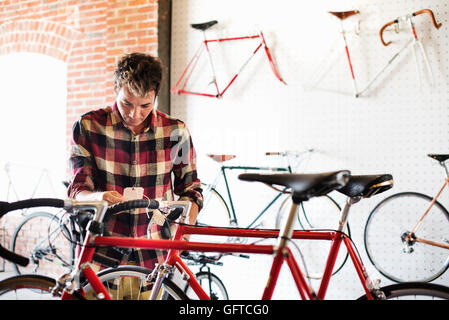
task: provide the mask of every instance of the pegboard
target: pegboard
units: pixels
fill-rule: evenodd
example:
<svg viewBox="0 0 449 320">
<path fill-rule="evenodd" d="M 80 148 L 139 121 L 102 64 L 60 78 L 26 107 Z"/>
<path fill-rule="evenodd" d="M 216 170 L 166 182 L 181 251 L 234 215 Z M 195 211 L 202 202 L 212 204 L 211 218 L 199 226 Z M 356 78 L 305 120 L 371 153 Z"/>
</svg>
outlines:
<svg viewBox="0 0 449 320">
<path fill-rule="evenodd" d="M 263 54 L 254 57 L 223 98 L 219 99 L 182 95 L 171 95 L 172 114 L 186 122 L 191 132 L 198 157 L 199 176 L 204 181 L 212 180 L 218 167 L 205 155 L 209 153 L 238 155 L 231 164 L 273 164 L 273 160 L 264 157 L 265 151 L 301 150 L 311 147 L 316 150 L 306 170 L 312 172 L 349 168 L 354 174 L 392 173 L 395 183 L 394 188 L 384 194 L 363 201 L 353 208 L 350 220 L 353 237 L 369 272 L 382 279 L 383 286 L 391 282 L 376 273 L 366 256 L 363 245 L 363 228 L 369 213 L 379 201 L 395 192 L 413 190 L 434 195 L 443 183 L 444 171 L 435 161 L 427 157 L 427 153 L 448 153 L 449 127 L 449 2 L 436 0 L 368 1 L 319 1 L 300 6 L 289 0 L 270 1 L 266 0 L 228 1 L 178 0 L 173 3 L 173 12 L 171 80 L 173 85 L 202 40 L 202 33 L 191 28 L 189 24 L 217 20 L 218 24 L 207 31 L 210 37 L 241 35 L 262 30 L 280 73 L 288 85 L 281 84 L 273 75 Z M 329 91 L 310 89 L 309 82 L 333 45 L 339 41 L 339 23 L 326 11 L 360 10 L 360 15 L 344 24 L 348 30 L 347 39 L 355 72 L 363 85 L 389 60 L 405 41 L 405 33 L 386 32 L 384 37 L 393 40 L 392 46 L 384 47 L 379 40 L 378 31 L 382 25 L 396 18 L 426 8 L 433 10 L 436 19 L 443 26 L 436 30 L 427 16 L 419 16 L 414 20 L 417 31 L 427 53 L 436 83 L 432 88 L 424 78 L 421 87 L 418 82 L 414 59 L 411 51 L 398 60 L 366 94 L 358 98 Z M 236 298 L 244 298 L 238 286 L 242 281 L 229 276 L 239 272 L 243 279 L 253 278 L 255 288 L 265 285 L 267 270 L 248 269 L 248 261 L 229 260 L 222 269 L 215 270 L 223 279 Z M 351 267 L 348 263 L 331 281 L 328 294 L 329 298 L 354 298 L 362 294 Z M 352 89 L 342 45 L 335 62 L 321 85 L 344 90 Z M 246 50 L 242 47 L 223 48 L 219 60 L 227 71 Z M 291 277 L 282 275 L 276 297 L 289 299 L 292 286 Z M 263 196 L 248 193 L 248 186 L 243 184 L 241 190 L 248 196 L 241 205 L 243 211 L 251 207 L 250 201 L 263 201 Z M 449 274 L 445 274 L 435 282 L 449 285 Z M 448 193 L 442 195 L 441 202 L 449 206 Z M 351 32 L 356 20 L 361 33 Z"/>
</svg>

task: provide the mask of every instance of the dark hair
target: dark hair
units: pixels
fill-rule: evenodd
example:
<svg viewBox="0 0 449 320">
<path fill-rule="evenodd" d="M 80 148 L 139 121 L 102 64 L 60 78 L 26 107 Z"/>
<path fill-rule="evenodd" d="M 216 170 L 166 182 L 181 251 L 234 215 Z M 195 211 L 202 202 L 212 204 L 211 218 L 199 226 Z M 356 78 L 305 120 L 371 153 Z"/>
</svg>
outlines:
<svg viewBox="0 0 449 320">
<path fill-rule="evenodd" d="M 148 54 L 140 53 L 135 52 L 125 55 L 119 59 L 114 74 L 114 86 L 116 91 L 125 86 L 134 94 L 141 97 L 146 96 L 149 92 L 154 90 L 156 95 L 158 95 L 162 78 L 162 64 L 159 59 Z"/>
</svg>

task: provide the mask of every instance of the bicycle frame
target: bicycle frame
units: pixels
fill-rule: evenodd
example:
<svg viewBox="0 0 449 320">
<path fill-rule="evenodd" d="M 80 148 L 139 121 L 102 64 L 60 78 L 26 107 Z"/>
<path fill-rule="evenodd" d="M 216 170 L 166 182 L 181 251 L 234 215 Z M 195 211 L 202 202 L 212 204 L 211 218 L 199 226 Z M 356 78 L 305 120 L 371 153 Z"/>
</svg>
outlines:
<svg viewBox="0 0 449 320">
<path fill-rule="evenodd" d="M 220 177 L 223 176 L 225 184 L 226 192 L 228 199 L 229 203 L 223 199 L 224 202 L 230 213 L 229 220 L 231 226 L 238 226 L 238 222 L 236 213 L 226 173 L 227 170 L 239 170 L 243 171 L 250 170 L 264 171 L 279 172 L 292 173 L 293 171 L 289 158 L 288 152 L 266 152 L 266 156 L 281 156 L 286 157 L 287 161 L 284 167 L 267 167 L 245 166 L 231 166 L 221 165 L 220 170 L 217 175 L 214 179 L 212 183 L 208 185 L 208 189 L 205 190 L 205 195 L 212 189 L 216 190 Z M 251 228 L 279 198 L 283 195 L 286 188 L 285 188 L 277 194 L 260 212 L 246 228 Z M 308 150 L 297 153 L 296 157 L 302 156 L 303 154 L 313 152 L 313 149 L 308 149 Z M 300 161 L 303 162 L 302 158 Z"/>
<path fill-rule="evenodd" d="M 350 56 L 348 44 L 345 36 L 346 32 L 343 27 L 343 22 L 341 19 L 341 32 L 344 43 L 346 56 L 353 86 L 353 95 L 357 98 L 366 92 L 379 78 L 388 68 L 391 64 L 407 50 L 412 49 L 419 81 L 421 87 L 422 83 L 421 78 L 422 78 L 418 60 L 415 48 L 417 44 L 424 60 L 425 66 L 430 77 L 430 85 L 433 86 L 434 82 L 432 70 L 426 53 L 423 45 L 418 36 L 413 22 L 413 18 L 418 15 L 425 13 L 429 14 L 435 28 L 438 29 L 442 25 L 436 23 L 432 10 L 424 9 L 398 18 L 386 24 L 380 29 L 379 33 L 381 41 L 384 46 L 388 46 L 392 41 L 385 42 L 383 38 L 383 33 L 389 26 L 394 24 L 396 33 L 398 33 L 399 27 L 399 22 L 403 21 L 409 25 L 410 29 L 410 39 L 397 51 L 368 83 L 362 90 L 358 90 L 358 87 L 355 75 L 353 64 Z M 316 87 L 323 78 L 327 72 L 327 69 L 319 78 L 312 87 Z"/>
<path fill-rule="evenodd" d="M 429 245 L 440 247 L 445 249 L 449 249 L 449 244 L 446 244 L 438 242 L 428 240 L 421 238 L 415 236 L 415 234 L 421 225 L 423 221 L 444 189 L 448 186 L 449 182 L 449 178 L 448 176 L 443 184 L 443 185 L 439 191 L 434 198 L 433 198 L 428 207 L 424 213 L 418 220 L 414 227 L 411 230 L 410 234 L 408 234 L 405 238 L 406 241 L 410 241 L 423 243 Z"/>
<path fill-rule="evenodd" d="M 231 210 L 230 225 L 238 225 L 236 213 L 233 202 L 230 188 L 228 182 L 226 174 L 226 170 L 239 170 L 243 171 L 248 170 L 256 170 L 265 171 L 267 170 L 275 172 L 281 172 L 292 173 L 292 170 L 290 166 L 286 167 L 261 167 L 239 166 L 227 166 L 221 165 L 220 171 L 211 187 L 215 189 L 216 185 L 218 182 L 218 178 L 222 175 L 224 179 L 227 196 L 229 201 L 229 205 Z M 246 228 L 251 228 L 259 219 L 283 194 L 282 192 L 279 192 L 261 211 L 255 218 Z"/>
<path fill-rule="evenodd" d="M 204 38 L 196 52 L 185 68 L 175 85 L 171 90 L 171 93 L 197 95 L 207 97 L 221 98 L 235 80 L 247 65 L 252 58 L 254 57 L 261 47 L 263 47 L 272 70 L 277 79 L 284 84 L 286 84 L 279 74 L 275 65 L 269 49 L 265 41 L 262 31 L 256 35 L 233 37 L 227 38 L 207 39 L 204 32 Z M 220 89 L 217 82 L 215 70 L 211 54 L 210 55 L 209 43 L 218 43 L 242 40 L 247 40 L 250 39 L 259 39 L 260 41 L 255 49 L 244 63 L 240 67 L 237 73 L 232 76 L 230 80 L 223 89 Z M 207 52 L 207 57 L 210 65 L 211 71 L 213 77 L 212 82 L 215 88 L 215 94 L 203 92 L 195 92 L 187 90 L 186 86 L 199 59 L 202 56 L 203 52 Z M 180 84 L 184 80 L 183 85 Z"/>
<path fill-rule="evenodd" d="M 188 283 L 199 298 L 206 299 L 211 299 L 196 280 L 194 275 L 178 255 L 179 251 L 193 251 L 208 252 L 262 254 L 273 255 L 273 260 L 266 286 L 262 296 L 263 300 L 271 299 L 282 266 L 285 261 L 291 272 L 299 294 L 302 299 L 324 299 L 326 294 L 333 268 L 342 242 L 345 244 L 368 299 L 374 299 L 372 292 L 372 284 L 352 242 L 345 234 L 338 230 L 324 231 L 291 231 L 292 222 L 288 220 L 283 230 L 229 228 L 199 227 L 188 225 L 178 224 L 172 240 L 157 240 L 116 237 L 94 236 L 89 233 L 85 240 L 82 252 L 76 265 L 75 274 L 82 272 L 91 285 L 94 291 L 105 299 L 110 299 L 108 292 L 91 267 L 90 262 L 93 256 L 95 247 L 110 246 L 125 248 L 133 248 L 169 250 L 164 264 L 158 266 L 156 281 L 153 286 L 152 299 L 158 295 L 160 286 L 168 268 L 176 267 L 181 273 L 188 275 Z M 326 263 L 324 274 L 317 295 L 308 284 L 298 264 L 288 246 L 286 238 L 310 240 L 322 240 L 331 241 L 331 247 Z M 183 234 L 212 235 L 239 237 L 278 238 L 277 246 L 271 245 L 243 244 L 223 243 L 191 242 L 182 240 Z M 349 200 L 342 212 L 341 225 L 346 222 L 349 206 L 352 204 Z M 67 289 L 63 291 L 62 300 L 71 299 L 72 295 Z M 296 211 L 295 203 L 290 210 L 289 220 L 292 220 Z"/>
</svg>

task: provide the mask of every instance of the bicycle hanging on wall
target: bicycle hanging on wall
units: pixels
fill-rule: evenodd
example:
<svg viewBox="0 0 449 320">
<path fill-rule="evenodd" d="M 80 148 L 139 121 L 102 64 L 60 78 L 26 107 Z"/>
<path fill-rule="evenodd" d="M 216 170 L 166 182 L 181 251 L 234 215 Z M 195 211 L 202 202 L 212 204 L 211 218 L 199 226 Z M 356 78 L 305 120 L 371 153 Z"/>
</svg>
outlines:
<svg viewBox="0 0 449 320">
<path fill-rule="evenodd" d="M 365 225 L 364 238 L 365 249 L 370 260 L 378 271 L 387 278 L 396 282 L 407 282 L 411 281 L 430 282 L 440 277 L 449 267 L 449 212 L 438 200 L 443 190 L 449 185 L 449 173 L 446 162 L 449 158 L 449 154 L 428 154 L 430 158 L 435 159 L 445 170 L 445 180 L 439 192 L 433 197 L 417 192 L 402 192 L 391 195 L 383 200 L 372 210 Z"/>
<path fill-rule="evenodd" d="M 341 31 L 340 31 L 343 41 L 347 61 L 350 73 L 353 89 L 352 93 L 330 90 L 337 93 L 354 95 L 356 98 L 366 93 L 374 84 L 388 69 L 399 57 L 405 56 L 406 52 L 412 50 L 416 66 L 418 76 L 418 80 L 421 87 L 422 81 L 421 67 L 416 53 L 415 46 L 418 46 L 422 55 L 431 86 L 434 86 L 433 73 L 426 52 L 417 32 L 413 21 L 416 16 L 423 14 L 428 14 L 432 22 L 433 26 L 437 29 L 441 28 L 442 23 L 437 23 L 433 11 L 429 9 L 424 9 L 397 18 L 383 25 L 380 29 L 379 34 L 381 43 L 385 46 L 391 45 L 391 41 L 385 42 L 383 33 L 391 26 L 394 26 L 394 30 L 397 34 L 401 30 L 400 25 L 407 24 L 409 27 L 409 39 L 387 62 L 374 76 L 373 78 L 369 80 L 367 85 L 361 89 L 359 89 L 360 84 L 356 77 L 354 65 L 352 61 L 346 36 L 347 32 L 344 28 L 343 23 L 344 20 L 360 13 L 358 10 L 339 12 L 328 12 L 340 20 Z M 309 88 L 316 89 L 327 74 L 338 55 L 330 58 L 326 55 L 326 59 L 327 63 L 320 63 L 320 71 L 316 72 Z M 354 32 L 360 34 L 359 20 Z M 333 53 L 336 48 L 331 48 Z M 321 88 L 319 90 L 327 90 Z M 325 67 L 321 68 L 324 64 Z"/>
<path fill-rule="evenodd" d="M 191 24 L 192 28 L 202 31 L 204 39 L 196 52 L 189 62 L 174 86 L 170 89 L 172 94 L 180 94 L 197 95 L 207 97 L 221 98 L 252 59 L 263 46 L 270 66 L 276 78 L 281 82 L 286 85 L 286 83 L 280 75 L 275 64 L 269 48 L 267 45 L 262 30 L 258 34 L 223 38 L 206 39 L 206 30 L 219 23 L 215 20 L 203 23 L 195 24 Z M 224 87 L 221 88 L 217 80 L 216 67 L 210 51 L 209 44 L 214 43 L 233 42 L 254 39 L 258 40 L 256 48 L 250 54 L 240 67 L 238 71 L 234 74 Z M 197 64 L 204 52 L 206 52 L 210 67 L 210 74 L 212 77 L 210 84 L 214 85 L 213 93 L 206 92 L 207 88 L 197 92 L 188 89 L 188 84 L 193 72 L 196 68 Z"/>
</svg>

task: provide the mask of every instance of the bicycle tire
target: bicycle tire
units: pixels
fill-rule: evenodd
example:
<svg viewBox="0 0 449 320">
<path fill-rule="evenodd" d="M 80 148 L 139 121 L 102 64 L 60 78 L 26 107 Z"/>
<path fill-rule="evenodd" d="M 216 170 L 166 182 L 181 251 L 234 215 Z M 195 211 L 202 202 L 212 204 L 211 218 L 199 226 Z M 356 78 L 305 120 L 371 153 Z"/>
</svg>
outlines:
<svg viewBox="0 0 449 320">
<path fill-rule="evenodd" d="M 202 271 L 195 274 L 196 279 L 201 286 L 206 292 L 212 300 L 229 300 L 229 297 L 226 288 L 220 278 L 214 274 L 208 272 Z M 192 299 L 197 298 L 196 295 L 188 284 L 185 287 L 184 291 L 189 298 Z"/>
<path fill-rule="evenodd" d="M 366 252 L 373 266 L 384 276 L 392 281 L 399 283 L 404 282 L 430 282 L 441 276 L 449 268 L 449 250 L 416 242 L 405 242 L 403 236 L 412 229 L 429 205 L 432 198 L 424 194 L 413 192 L 402 192 L 390 196 L 379 202 L 371 212 L 365 225 L 364 234 L 364 243 Z M 416 233 L 418 237 L 439 242 L 445 241 L 449 243 L 446 238 L 449 234 L 449 212 L 437 201 L 424 220 Z"/>
<path fill-rule="evenodd" d="M 109 291 L 113 300 L 148 300 L 151 293 L 151 287 L 146 280 L 149 275 L 151 274 L 152 270 L 147 268 L 136 266 L 119 266 L 116 268 L 109 268 L 101 271 L 96 275 Z M 159 298 L 162 300 L 187 300 L 189 299 L 180 287 L 178 287 L 174 282 L 167 278 L 165 278 L 162 283 L 163 294 Z M 127 292 L 120 292 L 120 289 L 117 289 L 117 284 L 121 284 L 127 281 L 135 280 L 135 282 L 143 281 L 138 284 L 139 288 L 139 292 L 133 292 L 126 289 L 131 286 L 124 288 Z M 86 299 L 93 299 L 95 298 L 92 292 L 92 286 L 88 283 L 84 283 L 83 288 L 86 294 Z"/>
<path fill-rule="evenodd" d="M 202 227 L 210 226 L 223 227 L 228 227 L 232 226 L 231 219 L 231 214 L 228 206 L 222 195 L 213 187 L 205 183 L 201 183 L 202 189 L 207 191 L 203 193 L 204 202 L 203 207 L 199 213 L 196 221 L 196 225 Z M 221 236 L 208 236 L 204 235 L 198 236 L 193 234 L 190 239 L 193 241 L 196 240 L 204 242 L 222 242 L 226 241 L 226 238 Z"/>
<path fill-rule="evenodd" d="M 304 202 L 298 207 L 297 218 L 294 227 L 295 230 L 334 229 L 338 225 L 341 209 L 339 205 L 333 198 L 328 195 L 313 198 L 308 201 Z M 326 259 L 330 249 L 330 241 L 310 241 L 298 240 L 297 243 L 301 251 L 304 251 L 306 269 L 303 270 L 305 276 L 311 279 L 318 279 L 322 278 Z M 282 227 L 282 222 L 286 217 L 290 209 L 291 203 L 291 195 L 282 202 L 276 217 L 276 228 L 279 229 Z M 334 275 L 342 269 L 348 259 L 349 254 L 344 246 L 341 246 L 333 271 L 332 275 Z M 349 223 L 347 223 L 343 231 L 350 237 L 351 233 Z"/>
<path fill-rule="evenodd" d="M 449 288 L 445 286 L 431 283 L 413 282 L 407 283 L 400 283 L 387 286 L 383 287 L 379 289 L 385 295 L 384 299 L 389 300 L 398 299 L 405 299 L 409 300 L 414 299 L 418 300 L 433 299 L 440 299 L 449 300 Z M 366 294 L 357 300 L 367 300 Z"/>
<path fill-rule="evenodd" d="M 55 280 L 49 277 L 40 275 L 19 275 L 1 280 L 0 283 L 0 299 L 5 300 L 45 300 L 58 299 L 52 295 L 51 291 L 56 284 Z"/>
<path fill-rule="evenodd" d="M 55 214 L 42 211 L 38 211 L 27 215 L 19 224 L 14 231 L 10 241 L 10 250 L 26 257 L 30 258 L 30 264 L 25 268 L 13 263 L 13 267 L 16 274 L 38 273 L 42 275 L 51 276 L 56 276 L 66 273 L 71 270 L 74 262 L 75 254 L 75 246 L 71 239 L 71 233 L 66 225 L 62 225 L 62 234 L 60 230 L 59 219 Z M 38 248 L 34 246 L 29 250 L 31 245 L 36 244 L 45 244 L 40 249 L 47 253 L 43 256 L 40 254 L 33 254 Z M 30 233 L 33 237 L 33 241 L 29 241 L 26 237 Z M 52 247 L 49 246 L 49 234 L 51 238 Z M 48 257 L 49 254 L 53 260 L 52 262 Z M 25 240 L 24 244 L 21 240 Z M 55 254 L 50 252 L 57 252 Z"/>
</svg>

